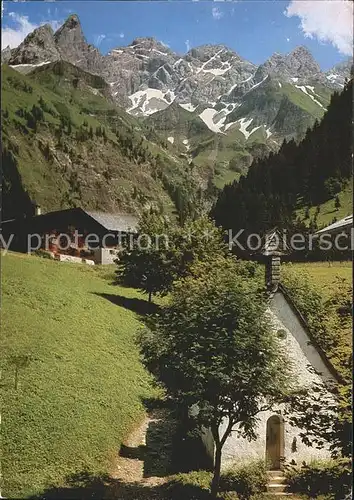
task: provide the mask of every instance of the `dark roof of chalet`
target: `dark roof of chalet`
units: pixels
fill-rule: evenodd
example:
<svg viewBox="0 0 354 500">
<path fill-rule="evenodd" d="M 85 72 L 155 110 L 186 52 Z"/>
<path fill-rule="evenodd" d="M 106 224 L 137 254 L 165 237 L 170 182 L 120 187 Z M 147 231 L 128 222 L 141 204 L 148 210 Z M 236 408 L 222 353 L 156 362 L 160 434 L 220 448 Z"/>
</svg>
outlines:
<svg viewBox="0 0 354 500">
<path fill-rule="evenodd" d="M 88 215 L 94 219 L 106 229 L 110 231 L 135 232 L 137 231 L 138 218 L 130 214 L 118 213 L 108 213 L 97 211 L 90 211 L 84 210 Z"/>
<path fill-rule="evenodd" d="M 98 211 L 91 211 L 80 208 L 73 208 L 67 209 L 43 213 L 43 214 L 2 221 L 2 226 L 29 227 L 39 227 L 43 228 L 46 225 L 50 225 L 60 220 L 66 221 L 66 223 L 70 222 L 72 217 L 75 221 L 75 217 L 80 216 L 88 217 L 97 224 L 103 228 L 106 232 L 129 232 L 136 233 L 137 231 L 138 218 L 134 215 L 120 212 L 113 213 L 109 213 Z"/>
</svg>

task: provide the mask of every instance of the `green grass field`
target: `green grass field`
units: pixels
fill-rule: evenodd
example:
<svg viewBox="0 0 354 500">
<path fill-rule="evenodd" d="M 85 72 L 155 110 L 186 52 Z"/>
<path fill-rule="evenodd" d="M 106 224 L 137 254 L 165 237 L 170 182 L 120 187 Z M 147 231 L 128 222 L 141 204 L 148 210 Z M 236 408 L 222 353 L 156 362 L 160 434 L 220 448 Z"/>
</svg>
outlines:
<svg viewBox="0 0 354 500">
<path fill-rule="evenodd" d="M 320 211 L 317 218 L 317 223 L 319 227 L 324 227 L 331 224 L 334 218 L 339 220 L 353 213 L 353 189 L 352 182 L 349 182 L 348 184 L 338 195 L 340 203 L 340 208 L 335 208 L 335 198 L 329 200 L 321 205 L 320 206 Z M 313 207 L 309 208 L 309 218 L 305 219 L 305 207 L 302 208 L 296 211 L 296 216 L 308 224 L 315 215 L 317 207 Z"/>
<path fill-rule="evenodd" d="M 8 498 L 27 498 L 48 488 L 65 484 L 65 478 L 83 470 L 98 475 L 110 471 L 122 441 L 143 415 L 143 399 L 156 396 L 158 391 L 152 388 L 151 379 L 142 367 L 133 337 L 140 326 L 138 312 L 147 307 L 145 297 L 136 291 L 112 285 L 114 266 L 96 267 L 58 262 L 21 254 L 9 253 L 2 256 L 2 338 L 1 342 L 2 436 L 2 494 Z M 351 282 L 351 263 L 302 263 L 291 265 L 302 275 L 306 272 L 321 289 L 326 299 L 337 287 L 336 276 L 342 277 Z M 18 380 L 16 389 L 16 365 L 18 369 Z"/>
<path fill-rule="evenodd" d="M 19 254 L 9 253 L 2 256 L 2 331 L 1 351 L 2 425 L 2 467 L 3 485 L 1 491 L 6 498 L 25 498 L 42 491 L 48 486 L 62 484 L 66 476 L 84 470 L 89 470 L 96 474 L 108 471 L 123 439 L 143 415 L 143 399 L 152 397 L 157 393 L 152 388 L 150 378 L 141 365 L 133 337 L 140 324 L 134 311 L 146 303 L 138 292 L 111 285 L 113 269 L 65 263 Z M 16 364 L 18 367 L 18 386 L 15 390 Z"/>
<path fill-rule="evenodd" d="M 351 262 L 330 262 L 332 263 L 324 262 L 317 262 L 313 263 L 292 263 L 293 268 L 299 271 L 299 275 L 303 273 L 307 273 L 315 285 L 319 287 L 325 299 L 332 295 L 338 287 L 337 278 L 341 278 L 344 279 L 346 284 L 350 285 L 352 282 L 352 274 L 353 268 Z"/>
</svg>

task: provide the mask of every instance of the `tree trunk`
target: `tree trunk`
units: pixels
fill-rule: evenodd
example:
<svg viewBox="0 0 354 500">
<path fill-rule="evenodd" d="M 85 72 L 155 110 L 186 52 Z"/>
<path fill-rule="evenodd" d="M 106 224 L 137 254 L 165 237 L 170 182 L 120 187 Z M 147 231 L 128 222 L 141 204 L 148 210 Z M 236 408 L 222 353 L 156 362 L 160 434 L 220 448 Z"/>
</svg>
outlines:
<svg viewBox="0 0 354 500">
<path fill-rule="evenodd" d="M 214 474 L 211 486 L 211 494 L 212 498 L 216 498 L 218 493 L 220 480 L 221 470 L 221 462 L 222 446 L 220 445 L 216 447 L 215 455 L 215 459 Z"/>
<path fill-rule="evenodd" d="M 151 303 L 152 299 L 152 293 L 153 292 L 149 291 L 148 300 L 149 303 Z"/>
</svg>

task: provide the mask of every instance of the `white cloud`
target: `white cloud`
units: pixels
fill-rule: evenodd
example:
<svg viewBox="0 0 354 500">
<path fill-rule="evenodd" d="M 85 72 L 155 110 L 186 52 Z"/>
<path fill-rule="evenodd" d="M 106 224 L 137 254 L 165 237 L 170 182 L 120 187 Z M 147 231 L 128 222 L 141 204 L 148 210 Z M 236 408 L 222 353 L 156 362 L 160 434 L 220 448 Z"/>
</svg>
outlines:
<svg viewBox="0 0 354 500">
<path fill-rule="evenodd" d="M 3 27 L 1 34 L 1 42 L 3 49 L 9 45 L 12 49 L 16 47 L 24 40 L 27 35 L 40 26 L 48 23 L 52 26 L 53 30 L 57 30 L 61 25 L 62 21 L 53 20 L 49 21 L 42 22 L 37 24 L 30 22 L 28 16 L 22 16 L 13 12 L 11 12 L 7 15 L 11 18 L 15 25 L 13 28 L 8 26 Z"/>
<path fill-rule="evenodd" d="M 213 7 L 212 10 L 212 15 L 215 20 L 218 20 L 222 18 L 224 14 L 223 13 L 218 7 Z"/>
<path fill-rule="evenodd" d="M 185 41 L 186 49 L 188 51 L 190 51 L 191 47 L 190 42 L 188 39 Z"/>
<path fill-rule="evenodd" d="M 296 0 L 292 0 L 288 6 L 284 13 L 287 17 L 298 16 L 301 20 L 300 26 L 305 36 L 311 38 L 316 38 L 320 41 L 330 43 L 336 47 L 340 53 L 351 55 L 353 50 L 353 4 L 351 0 L 327 0 L 323 1 Z"/>
<path fill-rule="evenodd" d="M 290 38 L 286 38 L 286 41 L 289 42 L 290 42 Z"/>
<path fill-rule="evenodd" d="M 120 37 L 121 39 L 125 37 L 125 35 L 122 31 L 119 35 L 119 39 Z"/>
<path fill-rule="evenodd" d="M 98 48 L 99 46 L 106 37 L 106 35 L 105 34 L 101 34 L 99 35 L 95 35 L 94 39 L 94 43 Z"/>
</svg>

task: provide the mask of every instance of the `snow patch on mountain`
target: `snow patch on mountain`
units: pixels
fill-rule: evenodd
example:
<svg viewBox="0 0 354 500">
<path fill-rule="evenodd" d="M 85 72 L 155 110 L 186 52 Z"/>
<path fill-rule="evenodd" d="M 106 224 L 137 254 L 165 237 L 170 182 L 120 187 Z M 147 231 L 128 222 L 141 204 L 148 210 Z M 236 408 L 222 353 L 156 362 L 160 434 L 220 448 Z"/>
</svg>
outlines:
<svg viewBox="0 0 354 500">
<path fill-rule="evenodd" d="M 332 73 L 332 74 L 326 76 L 327 79 L 332 82 L 335 81 L 339 78 L 340 78 L 340 75 Z"/>
<path fill-rule="evenodd" d="M 264 126 L 267 138 L 268 139 L 272 134 L 272 133 L 269 128 L 266 128 L 265 124 Z"/>
<path fill-rule="evenodd" d="M 212 108 L 207 108 L 198 116 L 201 118 L 211 131 L 218 133 L 222 132 L 221 131 L 221 127 L 223 126 L 226 116 L 216 123 L 214 123 L 214 118 L 217 113 L 218 115 L 218 111 Z"/>
<path fill-rule="evenodd" d="M 145 90 L 140 90 L 129 96 L 132 106 L 126 110 L 128 113 L 136 115 L 143 114 L 141 115 L 147 116 L 156 112 L 164 109 L 170 105 L 174 100 L 175 96 L 173 91 L 169 91 L 165 93 L 157 89 L 148 88 Z"/>
<path fill-rule="evenodd" d="M 245 94 L 245 95 L 252 91 L 253 90 L 258 87 L 267 79 L 269 75 L 266 75 L 265 78 L 264 78 L 258 83 L 252 86 Z"/>
<path fill-rule="evenodd" d="M 248 120 L 246 118 L 242 118 L 235 123 L 239 123 L 240 127 L 239 128 L 241 132 L 242 132 L 246 139 L 256 130 L 260 127 L 256 127 L 249 131 L 246 130 L 252 122 L 253 120 L 253 118 L 252 118 Z"/>
<path fill-rule="evenodd" d="M 191 103 L 187 103 L 181 104 L 182 103 L 178 104 L 184 109 L 190 112 L 194 112 L 197 106 L 193 106 Z"/>
<path fill-rule="evenodd" d="M 24 68 L 29 67 L 27 68 L 33 67 L 37 67 L 49 64 L 52 62 L 50 61 L 44 61 L 46 62 L 42 62 L 35 64 L 23 64 L 11 65 L 9 66 L 15 69 L 23 67 Z"/>
<path fill-rule="evenodd" d="M 314 102 L 322 108 L 325 109 L 323 105 L 312 95 L 308 92 L 308 88 L 314 92 L 314 87 L 308 86 L 303 86 L 295 85 L 295 87 L 299 89 L 312 99 Z"/>
<path fill-rule="evenodd" d="M 174 144 L 174 140 L 175 140 L 173 136 L 170 136 L 166 139 L 172 144 Z"/>
<path fill-rule="evenodd" d="M 253 74 L 246 79 L 236 83 L 230 88 L 226 95 L 230 95 L 232 91 L 240 85 L 249 81 L 254 77 L 254 74 Z"/>
<path fill-rule="evenodd" d="M 163 52 L 159 50 L 153 48 L 152 51 L 159 54 L 160 55 L 168 56 L 166 55 L 169 55 L 165 52 Z"/>
<path fill-rule="evenodd" d="M 210 73 L 214 75 L 215 76 L 220 76 L 224 74 L 231 69 L 231 66 L 229 62 L 225 63 L 223 63 L 223 67 L 225 65 L 228 67 L 224 68 L 206 69 L 201 70 L 205 73 Z"/>
<path fill-rule="evenodd" d="M 205 62 L 204 62 L 200 68 L 199 67 L 196 73 L 198 74 L 202 71 L 204 70 L 205 66 L 209 64 L 212 61 L 216 59 L 219 55 L 221 53 L 226 49 L 222 48 L 217 52 L 210 58 Z"/>
</svg>

